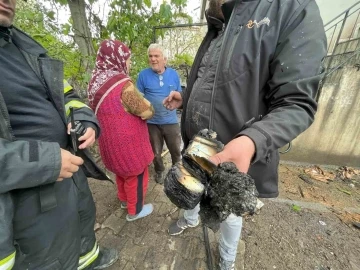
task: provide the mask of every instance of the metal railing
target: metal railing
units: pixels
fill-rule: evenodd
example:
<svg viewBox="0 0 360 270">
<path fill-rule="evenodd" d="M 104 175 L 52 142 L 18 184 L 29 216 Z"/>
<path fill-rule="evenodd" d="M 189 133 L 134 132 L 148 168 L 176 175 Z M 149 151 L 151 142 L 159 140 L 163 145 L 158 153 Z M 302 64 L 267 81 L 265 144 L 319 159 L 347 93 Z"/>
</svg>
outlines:
<svg viewBox="0 0 360 270">
<path fill-rule="evenodd" d="M 162 25 L 153 27 L 153 42 L 155 43 L 157 41 L 156 30 L 167 29 L 185 28 L 189 28 L 199 26 L 205 26 L 208 24 L 206 23 L 193 23 L 189 24 L 184 24 L 166 25 Z"/>
<path fill-rule="evenodd" d="M 334 60 L 337 56 L 348 55 L 348 59 L 352 58 L 359 53 L 360 45 L 360 1 L 349 8 L 340 14 L 335 18 L 329 22 L 325 24 L 325 30 L 328 42 L 327 60 L 326 69 L 326 77 L 332 73 L 339 68 L 339 63 L 335 63 L 335 66 L 332 66 Z M 348 62 L 340 61 L 342 66 Z"/>
</svg>

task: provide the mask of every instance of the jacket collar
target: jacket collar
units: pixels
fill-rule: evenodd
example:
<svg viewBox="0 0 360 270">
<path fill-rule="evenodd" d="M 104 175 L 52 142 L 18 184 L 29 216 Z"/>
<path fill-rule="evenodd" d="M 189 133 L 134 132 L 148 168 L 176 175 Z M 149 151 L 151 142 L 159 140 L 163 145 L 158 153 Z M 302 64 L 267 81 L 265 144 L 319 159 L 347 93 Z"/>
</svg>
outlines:
<svg viewBox="0 0 360 270">
<path fill-rule="evenodd" d="M 219 31 L 223 29 L 223 26 L 224 22 L 222 20 L 209 15 L 207 11 L 205 11 L 205 15 L 209 28 L 214 28 Z"/>
<path fill-rule="evenodd" d="M 221 6 L 222 10 L 225 20 L 225 24 L 228 24 L 229 21 L 232 13 L 236 4 L 239 3 L 246 2 L 259 1 L 261 0 L 231 0 L 227 1 Z M 270 2 L 272 2 L 272 0 L 267 0 Z"/>
<path fill-rule="evenodd" d="M 5 27 L 0 26 L 0 41 L 4 41 L 6 43 L 11 43 L 12 41 L 12 33 L 10 29 L 11 28 Z"/>
<path fill-rule="evenodd" d="M 236 3 L 239 2 L 243 2 L 243 0 L 230 0 L 228 1 L 227 1 L 221 6 L 222 10 L 225 20 L 225 24 L 228 24 L 229 21 L 234 8 Z"/>
<path fill-rule="evenodd" d="M 11 30 L 12 32 L 12 39 L 14 44 L 20 49 L 30 54 L 37 55 L 41 55 L 46 53 L 47 51 L 37 42 L 32 38 L 14 26 Z"/>
</svg>

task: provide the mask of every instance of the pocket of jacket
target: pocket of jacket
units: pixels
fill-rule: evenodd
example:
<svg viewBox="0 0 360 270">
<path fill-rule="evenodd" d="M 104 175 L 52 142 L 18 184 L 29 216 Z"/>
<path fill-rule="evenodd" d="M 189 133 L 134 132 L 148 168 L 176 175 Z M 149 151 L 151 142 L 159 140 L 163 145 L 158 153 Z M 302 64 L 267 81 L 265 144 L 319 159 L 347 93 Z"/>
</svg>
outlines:
<svg viewBox="0 0 360 270">
<path fill-rule="evenodd" d="M 225 65 L 225 70 L 228 70 L 230 66 L 231 59 L 233 56 L 234 49 L 236 44 L 238 40 L 238 35 L 239 37 L 241 30 L 242 32 L 243 25 L 240 25 L 236 28 L 235 32 L 228 54 Z"/>
</svg>

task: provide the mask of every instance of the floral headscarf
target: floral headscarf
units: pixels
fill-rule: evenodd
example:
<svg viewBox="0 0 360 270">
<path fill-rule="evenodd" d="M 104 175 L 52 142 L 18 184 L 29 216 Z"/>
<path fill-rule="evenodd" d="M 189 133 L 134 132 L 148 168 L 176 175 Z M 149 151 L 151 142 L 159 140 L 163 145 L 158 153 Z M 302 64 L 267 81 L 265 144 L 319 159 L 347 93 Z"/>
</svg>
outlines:
<svg viewBox="0 0 360 270">
<path fill-rule="evenodd" d="M 104 40 L 101 44 L 97 54 L 96 63 L 95 69 L 93 70 L 92 77 L 89 84 L 88 90 L 88 94 L 89 104 L 92 109 L 96 111 L 101 103 L 108 94 L 113 89 L 123 81 L 130 80 L 127 69 L 126 65 L 126 61 L 130 58 L 131 54 L 130 50 L 126 45 L 121 42 L 117 40 Z"/>
</svg>

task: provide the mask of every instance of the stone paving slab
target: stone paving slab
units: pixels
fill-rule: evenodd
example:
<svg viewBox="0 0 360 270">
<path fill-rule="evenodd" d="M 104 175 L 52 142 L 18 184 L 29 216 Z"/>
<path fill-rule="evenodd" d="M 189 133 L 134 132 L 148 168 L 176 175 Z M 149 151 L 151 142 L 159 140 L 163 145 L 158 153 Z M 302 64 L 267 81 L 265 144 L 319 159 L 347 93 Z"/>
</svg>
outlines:
<svg viewBox="0 0 360 270">
<path fill-rule="evenodd" d="M 163 185 L 157 184 L 154 180 L 154 170 L 151 165 L 149 172 L 150 176 L 145 202 L 154 204 L 154 212 L 147 217 L 131 222 L 126 221 L 126 210 L 120 208 L 120 203 L 110 212 L 105 209 L 99 209 L 101 213 L 109 213 L 106 218 L 101 216 L 102 223 L 97 225 L 96 235 L 100 245 L 115 248 L 120 252 L 120 260 L 108 269 L 111 270 L 128 270 L 132 269 L 141 270 L 145 269 L 168 270 L 208 270 L 207 263 L 203 231 L 201 226 L 186 231 L 182 234 L 178 236 L 169 236 L 167 232 L 169 225 L 183 215 L 183 210 L 176 208 L 166 196 L 163 190 Z M 219 257 L 218 250 L 218 245 L 219 233 L 215 234 L 209 229 L 209 238 L 211 247 L 214 267 Z M 236 270 L 244 270 L 244 263 L 245 243 L 240 240 L 238 251 L 236 266 Z M 113 186 L 107 186 L 107 197 L 96 196 L 98 208 L 111 205 L 102 204 L 100 200 L 109 201 L 109 196 L 116 196 L 116 188 Z M 170 155 L 165 156 L 165 163 L 168 170 L 171 165 Z M 106 194 L 104 191 L 99 194 Z"/>
<path fill-rule="evenodd" d="M 264 200 L 265 206 L 260 215 L 248 218 L 244 225 L 242 235 L 246 242 L 246 252 L 243 240 L 239 244 L 236 265 L 236 270 L 254 269 L 258 270 L 279 269 L 283 270 L 296 269 L 326 269 L 316 267 L 322 265 L 336 265 L 330 269 L 358 269 L 357 245 L 358 235 L 356 229 L 345 225 L 336 217 L 332 217 L 332 209 L 319 203 L 295 201 L 288 197 Z M 179 236 L 172 237 L 167 234 L 168 226 L 183 214 L 183 210 L 176 209 L 174 205 L 168 200 L 163 191 L 163 186 L 157 184 L 151 176 L 145 202 L 154 204 L 154 212 L 148 217 L 132 222 L 126 222 L 126 211 L 119 209 L 120 205 L 116 193 L 116 187 L 106 182 L 96 181 L 90 183 L 98 209 L 97 218 L 96 235 L 101 245 L 116 248 L 120 253 L 120 260 L 109 270 L 138 269 L 183 270 L 207 270 L 206 253 L 202 228 L 189 229 Z M 214 266 L 219 257 L 218 250 L 219 233 L 215 234 L 209 229 L 209 236 Z M 288 205 L 294 204 L 301 206 L 302 211 L 296 214 Z M 353 213 L 360 213 L 359 208 L 355 205 L 344 210 Z M 328 256 L 332 253 L 337 254 L 335 260 Z M 326 226 L 320 225 L 319 220 L 326 221 Z M 155 171 L 151 168 L 149 175 L 153 176 Z M 243 265 L 246 253 L 246 269 Z M 301 267 L 306 262 L 307 268 Z M 326 255 L 323 259 L 322 252 Z"/>
<path fill-rule="evenodd" d="M 126 221 L 126 211 L 122 209 L 117 209 L 101 224 L 97 225 L 98 229 L 96 233 L 98 240 L 101 245 L 118 249 L 120 253 L 120 259 L 116 264 L 109 268 L 109 270 L 146 269 L 174 270 L 207 270 L 205 247 L 202 226 L 196 228 L 187 230 L 181 235 L 173 237 L 167 234 L 167 230 L 169 225 L 182 215 L 183 211 L 176 208 L 167 198 L 163 191 L 163 186 L 156 184 L 149 184 L 150 190 L 145 200 L 154 204 L 154 212 L 148 217 L 131 222 Z M 209 238 L 213 255 L 213 264 L 219 258 L 218 253 L 218 246 L 219 233 L 215 234 L 209 229 Z M 237 270 L 243 270 L 245 245 L 242 240 L 239 244 L 238 254 L 236 264 Z"/>
</svg>

